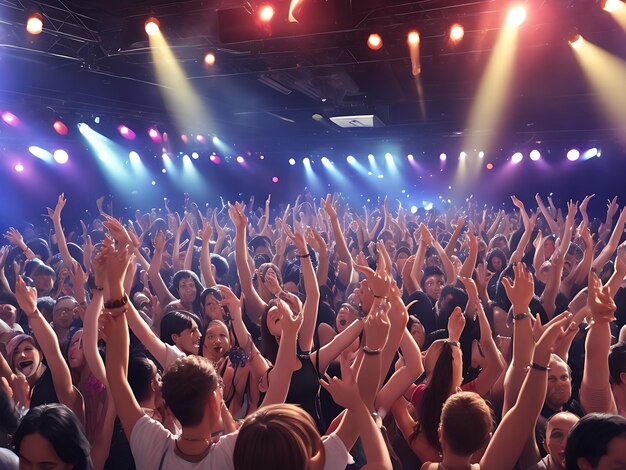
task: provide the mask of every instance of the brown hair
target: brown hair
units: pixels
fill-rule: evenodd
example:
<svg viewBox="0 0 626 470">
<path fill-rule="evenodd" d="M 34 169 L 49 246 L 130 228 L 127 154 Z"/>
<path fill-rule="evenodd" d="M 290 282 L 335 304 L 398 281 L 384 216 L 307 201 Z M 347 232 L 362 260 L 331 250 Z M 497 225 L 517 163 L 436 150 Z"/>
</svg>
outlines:
<svg viewBox="0 0 626 470">
<path fill-rule="evenodd" d="M 442 436 L 452 451 L 456 454 L 462 456 L 468 456 L 480 449 L 487 443 L 494 426 L 494 419 L 492 410 L 485 400 L 477 394 L 472 392 L 461 392 L 451 395 L 445 402 L 442 410 L 440 426 L 442 431 Z"/>
<path fill-rule="evenodd" d="M 261 466 L 278 470 L 300 470 L 305 469 L 312 456 L 318 453 L 323 445 L 313 420 L 309 414 L 295 405 L 280 404 L 268 406 L 247 417 L 239 431 L 234 450 L 233 459 L 235 470 L 256 470 Z"/>
<path fill-rule="evenodd" d="M 200 356 L 190 355 L 176 360 L 165 373 L 162 379 L 162 395 L 166 403 L 182 426 L 197 426 L 204 417 L 204 409 L 211 394 L 218 386 L 218 376 L 213 366 L 209 360 Z"/>
</svg>

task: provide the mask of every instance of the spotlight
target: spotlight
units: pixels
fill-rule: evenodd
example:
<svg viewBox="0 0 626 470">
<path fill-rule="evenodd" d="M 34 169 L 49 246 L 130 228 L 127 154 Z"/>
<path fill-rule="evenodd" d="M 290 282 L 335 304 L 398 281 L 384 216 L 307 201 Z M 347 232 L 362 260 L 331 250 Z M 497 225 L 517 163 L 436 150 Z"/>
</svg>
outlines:
<svg viewBox="0 0 626 470">
<path fill-rule="evenodd" d="M 466 152 L 462 151 L 463 152 L 460 152 L 459 158 L 462 160 L 466 158 L 467 156 Z"/>
<path fill-rule="evenodd" d="M 373 33 L 369 35 L 367 42 L 368 47 L 372 50 L 377 50 L 381 49 L 383 45 L 383 41 L 380 35 L 375 33 Z"/>
<path fill-rule="evenodd" d="M 610 12 L 614 12 L 624 7 L 624 2 L 623 2 L 619 0 L 606 0 L 602 2 L 601 3 L 602 7 L 605 11 Z"/>
<path fill-rule="evenodd" d="M 241 164 L 245 161 L 243 156 L 237 156 L 236 161 Z"/>
<path fill-rule="evenodd" d="M 156 181 L 152 180 L 151 184 L 152 186 L 156 186 Z"/>
<path fill-rule="evenodd" d="M 161 143 L 162 140 L 161 135 L 159 132 L 156 128 L 153 127 L 148 130 L 148 134 L 151 139 L 156 143 Z"/>
<path fill-rule="evenodd" d="M 322 164 L 327 167 L 330 166 L 331 166 L 331 164 L 330 160 L 326 157 L 324 155 L 321 160 Z"/>
<path fill-rule="evenodd" d="M 20 163 L 19 163 L 15 165 L 15 171 L 20 173 L 24 171 L 24 166 Z"/>
<path fill-rule="evenodd" d="M 464 28 L 459 24 L 455 24 L 451 27 L 450 31 L 450 35 L 449 33 L 450 38 L 453 42 L 457 42 L 461 40 L 464 36 Z"/>
<path fill-rule="evenodd" d="M 188 136 L 186 134 L 182 134 L 181 137 L 181 141 L 182 139 L 183 143 L 187 144 L 189 139 L 188 140 Z"/>
<path fill-rule="evenodd" d="M 69 155 L 66 151 L 62 149 L 59 149 L 54 152 L 53 156 L 55 161 L 59 164 L 63 164 L 67 163 L 69 159 Z"/>
<path fill-rule="evenodd" d="M 135 151 L 131 151 L 130 153 L 129 151 L 129 159 L 131 163 L 138 163 L 140 162 L 140 158 L 139 154 Z"/>
<path fill-rule="evenodd" d="M 594 147 L 592 147 L 585 151 L 582 156 L 583 160 L 586 160 L 600 155 L 600 152 L 598 148 Z"/>
<path fill-rule="evenodd" d="M 7 124 L 10 125 L 14 126 L 18 124 L 19 124 L 19 119 L 13 114 L 7 111 L 3 112 L 1 116 L 3 121 Z"/>
<path fill-rule="evenodd" d="M 482 159 L 483 157 L 484 159 L 484 153 L 485 152 L 481 151 L 478 153 L 478 157 Z"/>
<path fill-rule="evenodd" d="M 221 158 L 217 155 L 216 154 L 212 154 L 209 158 L 211 159 L 209 160 L 215 164 L 219 164 L 221 162 Z"/>
<path fill-rule="evenodd" d="M 388 164 L 393 162 L 393 157 L 391 153 L 387 153 L 385 154 L 385 158 Z"/>
<path fill-rule="evenodd" d="M 413 214 L 417 213 L 418 209 L 417 206 L 413 205 L 414 206 L 411 206 L 410 210 L 411 214 Z"/>
<path fill-rule="evenodd" d="M 491 163 L 488 163 L 486 166 L 486 167 L 488 170 L 492 170 L 494 167 L 495 166 Z"/>
<path fill-rule="evenodd" d="M 278 183 L 279 179 L 277 176 L 275 176 L 272 178 L 272 182 L 274 183 Z"/>
<path fill-rule="evenodd" d="M 43 29 L 43 17 L 40 12 L 36 12 L 28 17 L 26 24 L 26 29 L 29 34 L 37 35 L 41 33 Z"/>
<path fill-rule="evenodd" d="M 517 152 L 513 154 L 511 158 L 512 163 L 516 164 L 520 163 L 523 159 L 523 155 L 521 152 Z"/>
<path fill-rule="evenodd" d="M 529 156 L 532 161 L 537 161 L 541 158 L 541 154 L 539 150 L 535 149 L 534 149 L 530 152 Z"/>
<path fill-rule="evenodd" d="M 54 129 L 59 135 L 63 135 L 64 136 L 68 134 L 68 129 L 66 125 L 61 121 L 60 120 L 56 120 L 53 124 Z"/>
<path fill-rule="evenodd" d="M 129 140 L 134 140 L 136 136 L 134 132 L 129 128 L 126 125 L 120 124 L 117 129 L 121 136 Z"/>
<path fill-rule="evenodd" d="M 146 20 L 145 25 L 145 29 L 146 33 L 150 36 L 157 35 L 155 34 L 159 33 L 160 28 L 160 24 L 158 20 L 153 17 L 151 17 Z"/>
<path fill-rule="evenodd" d="M 212 143 L 216 145 L 220 143 L 220 139 L 216 136 L 213 136 L 212 139 Z"/>
<path fill-rule="evenodd" d="M 526 12 L 525 8 L 521 6 L 517 6 L 510 10 L 507 16 L 507 24 L 513 27 L 517 27 L 521 26 L 524 22 L 526 18 Z"/>
<path fill-rule="evenodd" d="M 206 140 L 204 136 L 202 135 L 198 135 L 197 134 L 196 139 L 199 143 L 206 143 Z"/>
<path fill-rule="evenodd" d="M 416 31 L 410 31 L 407 36 L 407 43 L 410 45 L 414 46 L 420 43 L 420 36 L 418 32 Z"/>
<path fill-rule="evenodd" d="M 160 171 L 164 174 L 168 173 L 166 172 L 168 171 L 164 168 Z"/>
<path fill-rule="evenodd" d="M 579 150 L 575 149 L 570 149 L 567 153 L 567 159 L 570 161 L 575 161 L 579 159 L 580 158 L 580 154 Z"/>
<path fill-rule="evenodd" d="M 355 156 L 349 155 L 346 159 L 349 164 L 354 165 L 356 162 Z"/>
<path fill-rule="evenodd" d="M 375 158 L 373 154 L 369 154 L 368 157 L 368 159 L 371 164 L 375 164 Z"/>
<path fill-rule="evenodd" d="M 275 12 L 273 6 L 269 5 L 263 5 L 259 10 L 259 19 L 264 22 L 269 22 L 271 21 L 273 17 Z"/>
<path fill-rule="evenodd" d="M 199 154 L 197 152 L 193 152 L 191 156 L 192 156 L 193 159 L 197 159 L 199 158 Z"/>
<path fill-rule="evenodd" d="M 308 157 L 304 157 L 303 160 L 303 164 L 306 166 L 310 166 L 311 163 L 309 158 Z"/>
<path fill-rule="evenodd" d="M 414 156 L 412 154 L 408 154 L 410 155 L 407 155 L 407 160 L 412 162 L 413 160 L 414 162 Z"/>
<path fill-rule="evenodd" d="M 289 164 L 292 166 L 294 166 L 296 164 L 296 160 L 294 158 L 290 158 L 289 160 Z"/>
<path fill-rule="evenodd" d="M 29 148 L 29 152 L 36 157 L 42 160 L 49 161 L 52 159 L 52 154 L 46 150 L 37 146 L 30 146 Z"/>
<path fill-rule="evenodd" d="M 584 41 L 583 37 L 579 34 L 578 33 L 576 34 L 570 38 L 569 43 L 571 47 L 575 49 L 579 49 L 582 45 Z"/>
<path fill-rule="evenodd" d="M 216 56 L 211 52 L 210 52 L 205 55 L 204 60 L 205 65 L 209 66 L 213 66 L 215 64 L 216 60 Z"/>
<path fill-rule="evenodd" d="M 447 157 L 448 156 L 444 153 L 441 153 L 439 157 L 441 162 L 446 161 Z"/>
</svg>

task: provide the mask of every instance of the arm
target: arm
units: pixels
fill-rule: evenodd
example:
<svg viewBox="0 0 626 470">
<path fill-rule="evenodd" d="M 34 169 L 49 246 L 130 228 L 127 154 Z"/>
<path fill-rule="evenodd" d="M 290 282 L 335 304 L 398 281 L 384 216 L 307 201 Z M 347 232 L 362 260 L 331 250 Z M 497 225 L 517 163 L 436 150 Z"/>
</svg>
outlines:
<svg viewBox="0 0 626 470">
<path fill-rule="evenodd" d="M 549 212 L 542 200 L 538 192 L 535 196 L 535 199 L 538 205 L 538 207 L 547 223 L 552 233 L 556 235 L 560 233 L 558 225 L 555 220 Z"/>
<path fill-rule="evenodd" d="M 451 260 L 446 253 L 438 241 L 434 237 L 432 243 L 436 250 L 440 258 L 446 277 L 446 284 L 452 284 L 456 283 L 457 275 L 453 264 Z M 473 265 L 472 268 L 473 271 Z"/>
<path fill-rule="evenodd" d="M 36 306 L 37 294 L 35 288 L 27 287 L 21 276 L 16 279 L 16 296 L 21 309 L 26 313 L 32 331 L 45 357 L 52 376 L 55 391 L 60 401 L 74 411 L 81 421 L 84 422 L 84 406 L 82 397 L 78 391 L 73 387 L 69 368 L 62 355 L 56 335 Z"/>
<path fill-rule="evenodd" d="M 160 271 L 165 240 L 163 232 L 159 231 L 156 236 L 154 241 L 155 247 L 153 258 L 148 271 L 148 276 L 151 284 L 158 298 L 160 303 L 164 306 L 177 299 L 170 293 L 161 276 Z"/>
<path fill-rule="evenodd" d="M 183 233 L 186 226 L 186 216 L 178 226 L 174 236 L 172 252 L 172 263 L 174 272 L 181 270 L 183 268 L 180 262 L 180 241 Z"/>
<path fill-rule="evenodd" d="M 520 262 L 523 258 L 525 249 L 531 237 L 534 226 L 534 220 L 529 217 L 522 202 L 514 196 L 510 196 L 514 204 L 520 211 L 522 218 L 524 227 L 524 231 L 517 248 L 513 253 L 509 261 L 512 263 Z"/>
<path fill-rule="evenodd" d="M 103 306 L 103 291 L 95 290 L 93 292 L 92 299 L 86 309 L 83 330 L 83 347 L 85 359 L 87 365 L 96 379 L 102 383 L 108 388 L 106 377 L 106 373 L 103 361 L 99 354 L 97 345 L 98 339 L 98 319 Z"/>
<path fill-rule="evenodd" d="M 338 219 L 336 209 L 332 204 L 330 195 L 328 195 L 326 199 L 321 201 L 330 219 L 334 238 L 336 245 L 336 253 L 340 261 L 344 262 L 346 264 L 347 268 L 340 280 L 345 286 L 349 285 L 352 275 L 352 258 L 349 251 L 342 231 Z"/>
<path fill-rule="evenodd" d="M 553 267 L 547 280 L 545 288 L 541 296 L 541 300 L 549 319 L 553 318 L 556 308 L 556 298 L 560 288 L 564 261 L 564 255 L 559 246 L 556 251 L 552 259 L 552 263 Z"/>
<path fill-rule="evenodd" d="M 624 230 L 624 226 L 626 222 L 626 208 L 621 212 L 616 225 L 607 244 L 592 264 L 592 269 L 593 269 L 599 272 L 603 267 L 605 263 L 609 260 L 617 248 L 621 237 Z"/>
<path fill-rule="evenodd" d="M 501 222 L 504 211 L 500 210 L 497 214 L 492 224 L 488 230 L 488 235 L 489 239 L 492 239 L 496 233 L 496 231 Z"/>
<path fill-rule="evenodd" d="M 11 244 L 21 249 L 25 256 L 29 260 L 36 258 L 36 255 L 32 251 L 25 243 L 22 236 L 18 230 L 11 226 L 8 231 L 4 234 L 4 238 L 8 240 Z M 44 262 L 47 260 L 43 260 Z"/>
<path fill-rule="evenodd" d="M 465 224 L 465 221 L 463 217 L 459 217 L 451 237 L 447 245 L 446 244 L 445 252 L 448 257 L 450 257 L 454 254 L 455 248 L 461 232 Z"/>
<path fill-rule="evenodd" d="M 54 211 L 49 208 L 47 210 L 49 215 L 52 220 L 56 237 L 57 245 L 63 261 L 68 266 L 72 266 L 72 258 L 67 247 L 65 236 L 61 224 L 61 212 L 67 202 L 63 192 L 58 198 Z"/>
<path fill-rule="evenodd" d="M 469 250 L 469 253 L 462 266 L 458 277 L 461 278 L 461 277 L 470 278 L 475 268 L 478 256 L 478 241 L 476 237 L 472 231 L 468 230 L 467 234 L 467 238 Z"/>
<path fill-rule="evenodd" d="M 562 281 L 560 289 L 566 295 L 570 294 L 572 285 L 577 285 L 582 283 L 587 277 L 592 265 L 594 245 L 592 237 L 588 226 L 581 229 L 581 236 L 585 245 L 583 258 L 581 261 L 567 278 Z"/>
<path fill-rule="evenodd" d="M 434 241 L 432 235 L 426 226 L 422 223 L 419 227 L 419 231 L 421 236 L 415 259 L 411 272 L 411 277 L 416 288 L 416 290 L 421 290 L 420 283 L 423 273 L 426 248 Z"/>
<path fill-rule="evenodd" d="M 213 230 L 209 222 L 205 220 L 202 221 L 203 226 L 200 235 L 202 241 L 201 256 L 200 260 L 202 277 L 205 287 L 212 287 L 216 285 L 216 282 L 213 275 L 210 254 L 210 243 Z"/>
<path fill-rule="evenodd" d="M 542 265 L 545 260 L 544 243 L 545 241 L 542 236 L 542 231 L 538 230 L 537 236 L 533 242 L 533 244 L 535 251 L 533 258 L 533 265 L 535 273 L 538 273 Z"/>
<path fill-rule="evenodd" d="M 343 331 L 333 338 L 331 342 L 320 348 L 318 352 L 312 353 L 319 355 L 318 360 L 320 374 L 325 372 L 329 364 L 339 356 L 361 333 L 363 329 L 363 321 L 355 321 Z M 311 359 L 315 362 L 315 358 Z"/>
<path fill-rule="evenodd" d="M 328 280 L 329 264 L 328 248 L 321 235 L 316 229 L 308 228 L 306 232 L 306 241 L 318 252 L 318 265 L 316 273 L 318 286 L 326 285 Z"/>
</svg>

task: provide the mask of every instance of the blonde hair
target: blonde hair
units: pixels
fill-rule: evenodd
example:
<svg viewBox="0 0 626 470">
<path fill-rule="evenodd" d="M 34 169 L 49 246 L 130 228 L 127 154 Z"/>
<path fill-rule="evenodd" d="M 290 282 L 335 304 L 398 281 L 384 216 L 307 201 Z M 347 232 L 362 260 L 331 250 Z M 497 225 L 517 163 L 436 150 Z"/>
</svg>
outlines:
<svg viewBox="0 0 626 470">
<path fill-rule="evenodd" d="M 281 404 L 268 406 L 247 417 L 239 431 L 235 446 L 233 462 L 235 470 L 257 470 L 260 466 L 277 470 L 301 470 L 306 469 L 311 457 L 321 450 L 322 442 L 313 420 L 310 415 L 299 407 L 288 404 Z"/>
</svg>

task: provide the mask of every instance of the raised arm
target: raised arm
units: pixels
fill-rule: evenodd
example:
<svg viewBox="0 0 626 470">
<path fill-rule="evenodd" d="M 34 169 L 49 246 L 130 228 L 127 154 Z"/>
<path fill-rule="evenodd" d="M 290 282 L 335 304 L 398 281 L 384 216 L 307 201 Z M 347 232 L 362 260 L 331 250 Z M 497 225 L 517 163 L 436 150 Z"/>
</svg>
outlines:
<svg viewBox="0 0 626 470">
<path fill-rule="evenodd" d="M 28 318 L 29 324 L 50 369 L 56 394 L 60 401 L 74 411 L 81 421 L 84 422 L 84 406 L 82 397 L 78 391 L 73 387 L 69 368 L 62 355 L 56 334 L 37 308 L 37 289 L 27 286 L 21 276 L 17 277 L 16 284 L 16 296 L 20 307 L 25 313 Z"/>
<path fill-rule="evenodd" d="M 539 194 L 538 193 L 535 195 L 535 199 L 538 205 L 538 207 L 547 223 L 551 231 L 554 235 L 558 235 L 560 232 L 559 227 L 556 221 L 549 212 Z"/>
<path fill-rule="evenodd" d="M 426 249 L 434 241 L 431 233 L 428 229 L 425 224 L 421 223 L 419 227 L 420 239 L 417 252 L 415 256 L 415 261 L 412 267 L 411 274 L 416 290 L 421 290 L 421 279 L 423 275 L 423 271 Z"/>
<path fill-rule="evenodd" d="M 463 228 L 465 224 L 465 221 L 463 217 L 459 217 L 456 222 L 456 224 L 454 227 L 454 231 L 450 239 L 445 248 L 446 256 L 450 257 L 455 254 L 455 248 L 460 235 Z"/>
<path fill-rule="evenodd" d="M 17 247 L 22 250 L 22 251 L 28 260 L 36 258 L 36 256 L 29 247 L 25 243 L 22 236 L 18 230 L 11 226 L 5 234 L 4 233 L 4 238 L 8 240 L 12 245 Z M 44 262 L 47 260 L 43 260 Z"/>
<path fill-rule="evenodd" d="M 207 220 L 202 220 L 202 228 L 200 232 L 200 237 L 202 241 L 201 256 L 200 262 L 201 266 L 201 272 L 205 288 L 216 286 L 216 282 L 213 274 L 211 262 L 210 243 L 213 231 L 210 222 Z"/>
<path fill-rule="evenodd" d="M 592 265 L 592 269 L 598 272 L 601 271 L 605 264 L 611 257 L 615 253 L 624 230 L 624 226 L 626 223 L 626 207 L 621 212 L 615 227 L 607 244 L 593 262 Z"/>
<path fill-rule="evenodd" d="M 98 321 L 103 305 L 103 301 L 104 291 L 96 289 L 92 293 L 92 297 L 91 302 L 86 306 L 83 330 L 83 347 L 85 360 L 90 370 L 96 379 L 107 386 L 106 373 L 104 364 L 98 350 Z M 101 282 L 98 278 L 95 283 Z"/>
<path fill-rule="evenodd" d="M 165 237 L 163 232 L 159 231 L 155 236 L 154 245 L 154 252 L 148 273 L 150 283 L 158 298 L 160 303 L 164 306 L 175 300 L 175 297 L 170 292 L 162 278 L 160 272 L 164 247 L 165 245 Z"/>
<path fill-rule="evenodd" d="M 48 214 L 53 222 L 57 245 L 63 261 L 68 267 L 72 265 L 73 258 L 71 256 L 68 249 L 65 236 L 61 224 L 61 212 L 67 202 L 63 192 L 58 198 L 57 203 L 54 210 L 47 208 Z"/>
<path fill-rule="evenodd" d="M 511 256 L 510 263 L 521 262 L 523 258 L 525 249 L 529 241 L 533 231 L 536 219 L 536 213 L 531 219 L 528 215 L 522 202 L 514 196 L 510 196 L 514 204 L 520 211 L 524 227 L 524 231 L 522 236 L 516 249 Z"/>
<path fill-rule="evenodd" d="M 339 222 L 335 205 L 332 204 L 330 193 L 326 199 L 321 199 L 321 204 L 324 208 L 330 220 L 334 238 L 336 245 L 336 253 L 340 261 L 342 261 L 347 267 L 340 280 L 344 285 L 348 285 L 352 277 L 353 262 L 345 239 L 341 228 Z"/>
<path fill-rule="evenodd" d="M 327 285 L 329 269 L 329 259 L 328 248 L 320 233 L 316 230 L 312 228 L 307 228 L 306 233 L 306 242 L 315 249 L 318 255 L 318 266 L 316 272 L 318 286 L 322 286 Z"/>
<path fill-rule="evenodd" d="M 592 322 L 586 337 L 585 348 L 585 361 L 580 393 L 581 404 L 586 413 L 598 412 L 605 413 L 617 413 L 617 409 L 610 385 L 610 373 L 608 361 L 609 351 L 611 344 L 611 334 L 610 325 L 615 319 L 614 314 L 616 307 L 608 288 L 603 286 L 595 273 L 590 273 L 589 280 L 588 300 L 587 305 L 591 312 Z"/>
<path fill-rule="evenodd" d="M 461 277 L 470 278 L 475 268 L 478 256 L 478 240 L 472 231 L 473 230 L 467 230 L 467 242 L 469 250 L 469 253 L 464 262 L 459 273 L 458 277 L 461 278 Z"/>
</svg>

